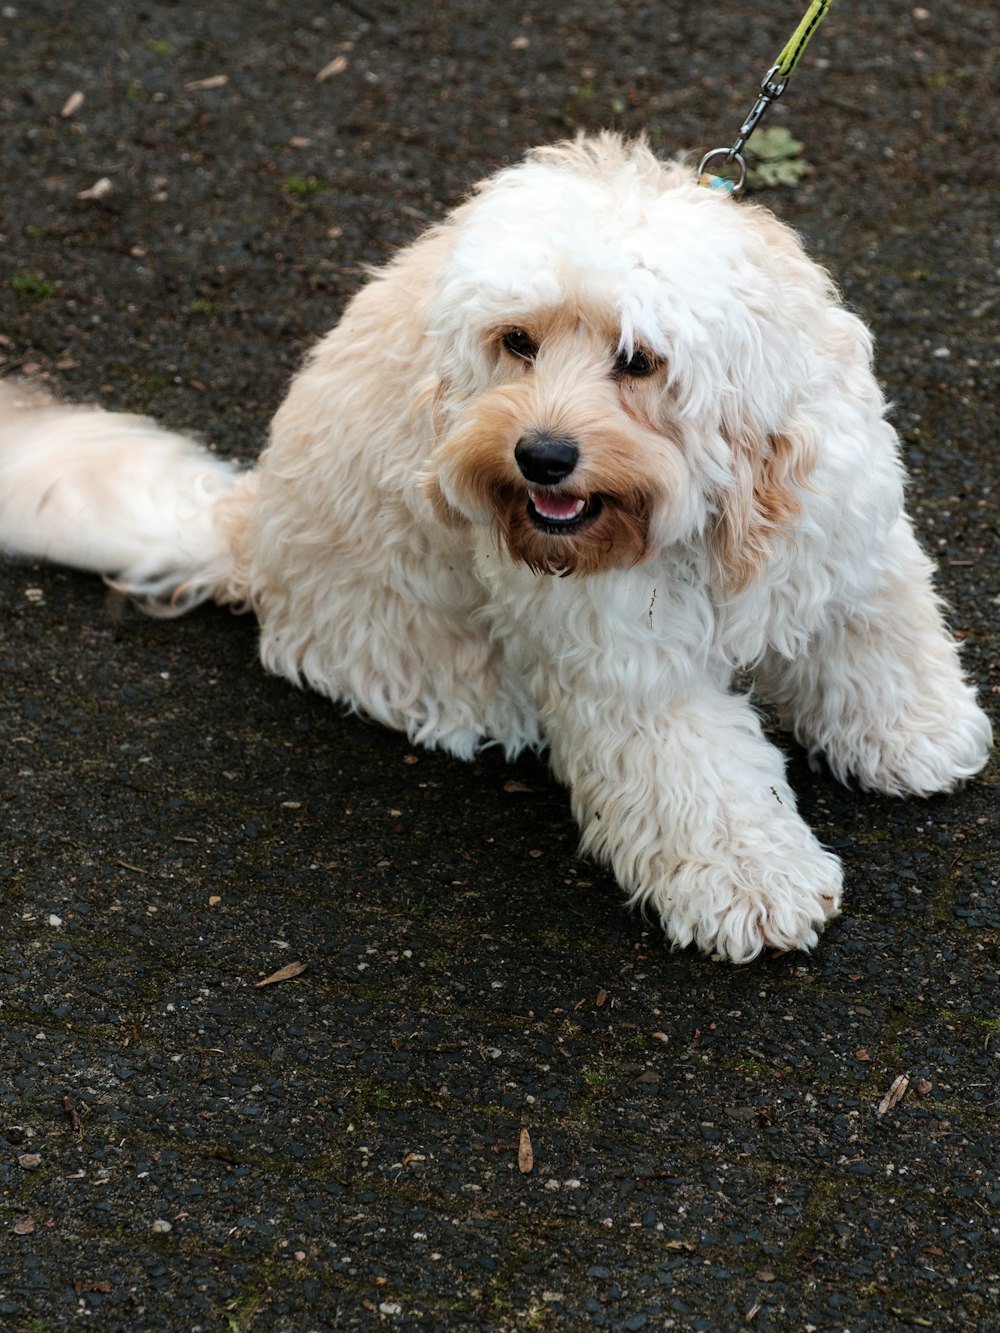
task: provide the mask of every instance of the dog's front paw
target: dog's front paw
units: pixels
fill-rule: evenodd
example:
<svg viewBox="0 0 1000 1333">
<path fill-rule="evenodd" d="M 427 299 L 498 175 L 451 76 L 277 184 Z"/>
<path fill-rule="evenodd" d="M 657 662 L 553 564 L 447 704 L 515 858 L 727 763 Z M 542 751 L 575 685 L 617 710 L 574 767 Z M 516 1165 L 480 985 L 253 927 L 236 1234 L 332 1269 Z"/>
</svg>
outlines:
<svg viewBox="0 0 1000 1333">
<path fill-rule="evenodd" d="M 670 873 L 653 891 L 635 895 L 657 908 L 666 934 L 678 948 L 693 944 L 704 952 L 737 963 L 749 962 L 766 948 L 790 951 L 813 949 L 826 922 L 839 911 L 842 889 L 841 865 L 834 855 L 823 850 L 805 824 L 797 820 L 790 826 L 745 830 L 741 836 L 729 835 L 710 856 L 696 856 L 674 864 Z"/>
<path fill-rule="evenodd" d="M 971 690 L 960 683 L 951 697 L 935 707 L 905 715 L 882 727 L 870 727 L 858 739 L 853 750 L 841 762 L 847 776 L 855 774 L 863 787 L 893 796 L 926 796 L 951 791 L 981 770 L 987 761 L 992 741 L 990 721 L 976 703 Z"/>
</svg>

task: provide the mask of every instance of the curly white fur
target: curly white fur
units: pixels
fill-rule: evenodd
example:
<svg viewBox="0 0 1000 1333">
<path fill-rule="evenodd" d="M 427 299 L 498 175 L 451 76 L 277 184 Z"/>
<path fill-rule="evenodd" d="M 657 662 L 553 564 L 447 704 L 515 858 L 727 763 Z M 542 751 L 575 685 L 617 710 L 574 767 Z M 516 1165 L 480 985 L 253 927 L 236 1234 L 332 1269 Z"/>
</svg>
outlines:
<svg viewBox="0 0 1000 1333">
<path fill-rule="evenodd" d="M 841 868 L 798 816 L 779 752 L 766 741 L 748 700 L 730 691 L 735 669 L 750 666 L 796 736 L 840 778 L 899 795 L 948 791 L 984 764 L 992 736 L 943 624 L 927 561 L 905 517 L 899 448 L 871 370 L 871 338 L 789 230 L 764 211 L 699 187 L 689 171 L 609 135 L 538 151 L 496 177 L 372 279 L 294 381 L 257 469 L 242 476 L 197 447 L 137 420 L 25 401 L 9 386 L 0 398 L 0 540 L 10 549 L 95 568 L 165 613 L 210 597 L 256 610 L 265 666 L 465 759 L 490 739 L 510 753 L 548 743 L 555 771 L 569 786 L 585 849 L 611 865 L 631 900 L 655 910 L 671 940 L 745 962 L 766 946 L 808 949 L 841 900 Z"/>
</svg>

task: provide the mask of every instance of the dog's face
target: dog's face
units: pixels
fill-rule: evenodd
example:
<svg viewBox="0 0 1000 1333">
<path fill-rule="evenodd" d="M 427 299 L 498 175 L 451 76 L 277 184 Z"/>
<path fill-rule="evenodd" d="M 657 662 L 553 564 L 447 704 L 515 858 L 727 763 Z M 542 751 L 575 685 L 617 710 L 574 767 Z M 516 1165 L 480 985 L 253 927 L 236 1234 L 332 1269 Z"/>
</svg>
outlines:
<svg viewBox="0 0 1000 1333">
<path fill-rule="evenodd" d="M 653 350 L 638 346 L 622 348 L 619 332 L 607 310 L 574 304 L 533 310 L 515 323 L 501 323 L 484 335 L 477 358 L 489 374 L 489 386 L 458 404 L 435 459 L 446 497 L 461 513 L 475 521 L 493 523 L 512 557 L 537 572 L 587 574 L 609 567 L 635 564 L 650 552 L 655 522 L 685 485 L 683 462 L 676 443 L 665 431 L 661 408 L 667 368 Z"/>
<path fill-rule="evenodd" d="M 440 515 L 492 526 L 512 557 L 540 573 L 585 575 L 636 564 L 671 544 L 705 539 L 722 585 L 743 586 L 766 564 L 773 535 L 790 525 L 797 511 L 794 487 L 805 483 L 812 454 L 807 431 L 791 429 L 801 385 L 813 375 L 811 350 L 822 311 L 834 301 L 826 276 L 806 259 L 792 235 L 766 214 L 715 196 L 681 167 L 661 165 L 645 148 L 608 138 L 543 151 L 486 184 L 450 221 L 452 241 L 430 317 L 437 372 L 432 392 L 436 441 L 428 487 Z"/>
</svg>

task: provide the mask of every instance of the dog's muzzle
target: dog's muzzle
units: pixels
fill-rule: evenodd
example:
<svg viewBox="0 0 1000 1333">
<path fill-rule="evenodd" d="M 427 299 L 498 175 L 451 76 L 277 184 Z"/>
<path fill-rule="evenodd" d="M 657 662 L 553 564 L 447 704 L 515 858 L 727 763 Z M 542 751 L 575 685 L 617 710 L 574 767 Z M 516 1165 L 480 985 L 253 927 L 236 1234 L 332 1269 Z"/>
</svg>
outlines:
<svg viewBox="0 0 1000 1333">
<path fill-rule="evenodd" d="M 515 448 L 515 459 L 522 475 L 528 483 L 527 514 L 533 525 L 542 531 L 560 535 L 577 529 L 596 513 L 597 497 L 580 497 L 554 488 L 571 476 L 579 460 L 579 449 L 572 439 L 537 431 L 520 439 Z"/>
</svg>

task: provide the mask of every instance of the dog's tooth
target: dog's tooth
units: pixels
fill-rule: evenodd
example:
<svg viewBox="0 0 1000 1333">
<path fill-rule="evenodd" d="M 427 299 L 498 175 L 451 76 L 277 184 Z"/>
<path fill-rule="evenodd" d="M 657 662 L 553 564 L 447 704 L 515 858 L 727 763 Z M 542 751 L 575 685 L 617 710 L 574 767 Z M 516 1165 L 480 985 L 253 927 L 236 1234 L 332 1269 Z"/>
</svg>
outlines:
<svg viewBox="0 0 1000 1333">
<path fill-rule="evenodd" d="M 569 522 L 579 517 L 585 507 L 585 500 L 578 498 L 553 494 L 548 494 L 529 489 L 529 498 L 540 516 L 554 522 Z"/>
</svg>

